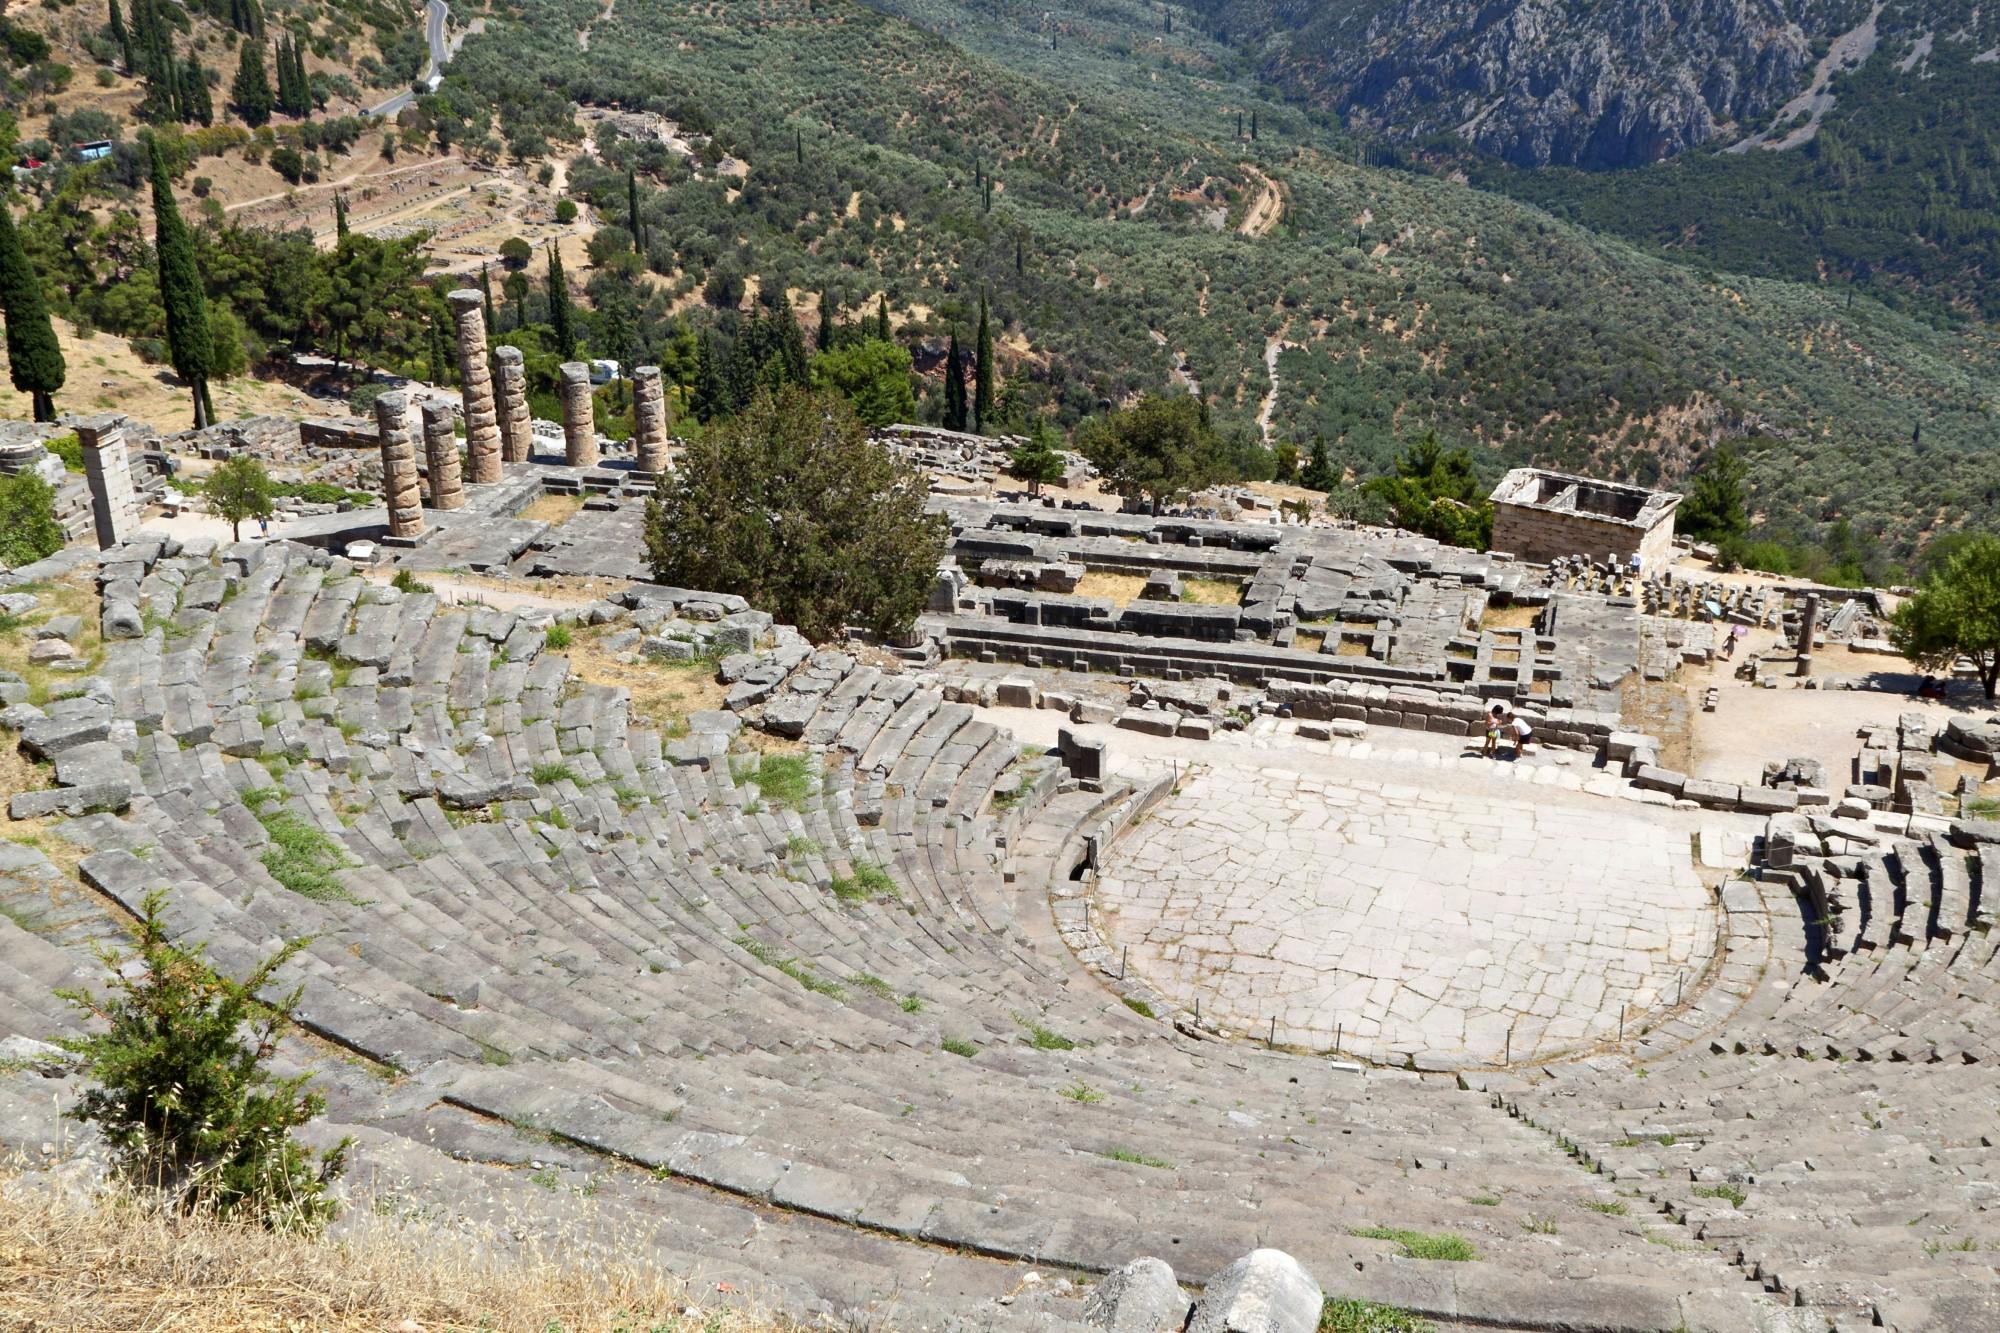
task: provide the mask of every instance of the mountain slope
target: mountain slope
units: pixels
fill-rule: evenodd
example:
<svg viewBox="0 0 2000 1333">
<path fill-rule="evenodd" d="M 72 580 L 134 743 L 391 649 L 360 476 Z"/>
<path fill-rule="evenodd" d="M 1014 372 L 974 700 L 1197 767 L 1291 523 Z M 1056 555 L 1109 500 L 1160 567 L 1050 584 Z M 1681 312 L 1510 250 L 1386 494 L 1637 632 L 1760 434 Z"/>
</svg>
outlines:
<svg viewBox="0 0 2000 1333">
<path fill-rule="evenodd" d="M 1516 164 L 1612 168 L 1657 160 L 1762 120 L 1802 87 L 1824 44 L 1865 20 L 1870 0 L 1500 0 L 1195 0 L 1211 27 L 1256 50 L 1265 73 L 1297 95 L 1349 117 L 1356 127 L 1411 142 L 1446 135 Z"/>
<path fill-rule="evenodd" d="M 621 0 L 609 17 L 592 0 L 522 0 L 519 16 L 468 42 L 445 87 L 445 100 L 496 109 L 510 141 L 529 129 L 553 94 L 599 105 L 648 106 L 709 125 L 748 167 L 743 181 L 663 178 L 645 200 L 653 268 L 687 287 L 724 265 L 758 277 L 762 290 L 838 291 L 849 309 L 884 291 L 910 334 L 965 333 L 982 288 L 1007 329 L 1004 390 L 1019 411 L 1054 406 L 1066 421 L 1141 390 L 1169 387 L 1182 354 L 1224 423 L 1253 430 L 1278 367 L 1272 439 L 1326 437 L 1357 471 L 1375 471 L 1424 428 L 1476 447 L 1486 471 L 1529 460 L 1648 480 L 1677 481 L 1714 439 L 1753 436 L 1760 501 L 1775 521 L 1804 529 L 1845 516 L 1904 549 L 1936 525 L 2000 517 L 1987 415 L 2000 397 L 1993 347 L 1811 285 L 1702 276 L 1507 199 L 1439 179 L 1351 166 L 1348 145 L 1307 114 L 1272 103 L 1220 45 L 1138 3 L 1039 6 L 884 0 L 890 14 L 837 0 L 768 0 L 723 11 L 683 0 Z M 571 184 L 614 220 L 625 211 L 623 173 L 577 158 Z M 1257 140 L 1235 132 L 1244 111 L 1256 113 Z M 533 99 L 522 94 L 524 68 L 538 76 Z M 1282 197 L 1273 223 L 1264 180 Z M 1237 232 L 1256 211 L 1261 236 Z M 975 182 L 993 182 L 990 209 Z"/>
</svg>

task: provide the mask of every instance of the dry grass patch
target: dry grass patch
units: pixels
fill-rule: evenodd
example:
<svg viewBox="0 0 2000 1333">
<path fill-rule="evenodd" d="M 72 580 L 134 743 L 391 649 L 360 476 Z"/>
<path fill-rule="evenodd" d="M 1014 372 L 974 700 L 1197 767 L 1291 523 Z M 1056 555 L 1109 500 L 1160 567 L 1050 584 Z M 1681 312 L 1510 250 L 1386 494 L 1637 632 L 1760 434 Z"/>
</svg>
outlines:
<svg viewBox="0 0 2000 1333">
<path fill-rule="evenodd" d="M 552 494 L 543 494 L 519 511 L 516 517 L 528 521 L 560 525 L 576 515 L 583 508 L 583 498 L 579 496 Z"/>
<path fill-rule="evenodd" d="M 1147 581 L 1144 576 L 1090 571 L 1080 579 L 1075 591 L 1077 595 L 1105 599 L 1120 607 L 1137 600 Z"/>
<path fill-rule="evenodd" d="M 629 693 L 633 715 L 668 734 L 680 734 L 691 712 L 722 709 L 728 688 L 716 679 L 716 663 L 706 658 L 683 663 L 640 659 L 627 663 L 603 647 L 603 628 L 577 630 L 566 653 L 573 675 L 588 684 L 625 688 Z"/>
<path fill-rule="evenodd" d="M 1294 639 L 1294 647 L 1301 651 L 1318 654 L 1323 650 L 1325 639 L 1324 633 L 1304 632 L 1298 632 Z"/>
<path fill-rule="evenodd" d="M 1241 585 L 1233 581 L 1188 578 L 1183 580 L 1181 602 L 1192 604 L 1234 606 L 1240 603 L 1242 595 Z"/>
<path fill-rule="evenodd" d="M 1527 630 L 1534 626 L 1540 613 L 1540 607 L 1517 604 L 1510 604 L 1505 606 L 1488 606 L 1482 611 L 1479 627 L 1481 631 L 1498 630 Z"/>
<path fill-rule="evenodd" d="M 103 656 L 99 601 L 92 586 L 71 580 L 30 585 L 14 590 L 32 592 L 41 602 L 12 628 L 0 631 L 0 667 L 18 673 L 30 687 L 30 701 L 38 705 L 95 671 Z M 62 614 L 78 615 L 82 630 L 69 640 L 77 655 L 90 663 L 90 669 L 82 672 L 61 672 L 29 663 L 28 656 L 35 643 L 34 626 Z"/>
<path fill-rule="evenodd" d="M 1336 649 L 1335 655 L 1340 657 L 1363 658 L 1370 656 L 1368 641 L 1347 637 L 1343 637 L 1339 642 Z"/>
<path fill-rule="evenodd" d="M 376 1333 L 414 1325 L 429 1333 L 547 1333 L 667 1332 L 778 1333 L 797 1325 L 759 1312 L 698 1308 L 711 1291 L 642 1263 L 601 1263 L 557 1237 L 520 1255 L 495 1254 L 498 1245 L 376 1215 L 356 1216 L 337 1242 L 160 1213 L 128 1198 L 85 1203 L 14 1178 L 0 1178 L 0 1329 L 61 1328 L 95 1333 L 164 1328 L 194 1333 L 252 1330 L 313 1330 L 328 1333 Z"/>
</svg>

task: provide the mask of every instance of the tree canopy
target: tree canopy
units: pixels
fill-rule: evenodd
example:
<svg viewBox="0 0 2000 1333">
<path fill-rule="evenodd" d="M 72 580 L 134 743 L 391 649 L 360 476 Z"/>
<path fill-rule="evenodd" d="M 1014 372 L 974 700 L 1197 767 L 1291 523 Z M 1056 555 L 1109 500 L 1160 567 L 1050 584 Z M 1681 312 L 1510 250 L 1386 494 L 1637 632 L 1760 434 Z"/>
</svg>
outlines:
<svg viewBox="0 0 2000 1333">
<path fill-rule="evenodd" d="M 943 520 L 924 513 L 927 488 L 922 476 L 867 439 L 864 424 L 841 397 L 789 386 L 774 394 L 762 391 L 740 415 L 718 423 L 686 449 L 666 489 L 648 504 L 645 537 L 654 576 L 668 584 L 736 593 L 818 642 L 835 636 L 851 623 L 888 638 L 904 634 L 928 600 L 945 543 Z"/>
<path fill-rule="evenodd" d="M 1030 436 L 1010 450 L 1007 467 L 1008 475 L 1028 484 L 1031 494 L 1039 494 L 1041 486 L 1062 480 L 1065 474 L 1065 462 L 1057 448 L 1051 431 L 1045 420 L 1037 418 Z"/>
<path fill-rule="evenodd" d="M 268 519 L 274 511 L 274 491 L 272 481 L 261 461 L 247 455 L 240 455 L 224 462 L 211 473 L 204 492 L 214 513 L 232 523 L 233 540 L 241 540 L 240 524 L 247 519 Z"/>
<path fill-rule="evenodd" d="M 894 343 L 872 338 L 835 347 L 812 358 L 810 371 L 813 388 L 834 390 L 846 398 L 861 421 L 875 427 L 914 420 L 916 404 L 910 378 L 912 361 L 909 352 Z"/>
<path fill-rule="evenodd" d="M 1749 529 L 1745 487 L 1748 468 L 1740 448 L 1726 442 L 1714 450 L 1691 480 L 1685 497 L 1676 512 L 1676 529 L 1695 540 L 1719 543 L 1743 536 Z"/>
<path fill-rule="evenodd" d="M 1957 544 L 1957 549 L 1928 576 L 1916 594 L 1896 609 L 1889 626 L 1890 637 L 1897 650 L 1927 671 L 1949 672 L 1959 656 L 1969 658 L 1977 670 L 1986 699 L 1994 699 L 2000 686 L 2000 537 L 1983 534 Z"/>
<path fill-rule="evenodd" d="M 45 422 L 54 420 L 53 395 L 65 382 L 66 366 L 50 318 L 39 277 L 23 249 L 6 202 L 0 198 L 0 314 L 4 314 L 10 375 L 15 388 L 30 395 L 34 420 Z"/>
<path fill-rule="evenodd" d="M 42 559 L 61 549 L 65 539 L 64 531 L 54 516 L 54 491 L 33 472 L 23 472 L 11 477 L 0 477 L 0 566 L 17 567 Z"/>
<path fill-rule="evenodd" d="M 1123 497 L 1141 499 L 1155 507 L 1174 503 L 1223 478 L 1223 463 L 1215 434 L 1203 421 L 1200 403 L 1190 395 L 1147 395 L 1129 410 L 1113 412 L 1090 420 L 1077 438 L 1080 450 L 1098 468 L 1106 488 Z"/>
</svg>

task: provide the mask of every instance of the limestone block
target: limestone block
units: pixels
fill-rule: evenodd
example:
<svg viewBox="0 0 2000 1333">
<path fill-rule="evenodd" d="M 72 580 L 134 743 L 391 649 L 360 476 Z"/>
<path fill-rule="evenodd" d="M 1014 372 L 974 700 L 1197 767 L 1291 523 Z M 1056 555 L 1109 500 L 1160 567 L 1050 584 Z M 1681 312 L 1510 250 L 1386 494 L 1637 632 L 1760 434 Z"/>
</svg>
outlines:
<svg viewBox="0 0 2000 1333">
<path fill-rule="evenodd" d="M 575 467 L 595 467 L 599 461 L 589 367 L 583 362 L 566 362 L 560 366 L 560 393 L 566 464 Z"/>
<path fill-rule="evenodd" d="M 1002 707 L 1035 708 L 1039 701 L 1039 691 L 1034 682 L 1026 677 L 1005 677 L 995 683 L 995 702 Z"/>
<path fill-rule="evenodd" d="M 1291 1255 L 1274 1249 L 1258 1249 L 1241 1258 L 1210 1279 L 1195 1309 L 1188 1333 L 1313 1333 L 1318 1328 L 1323 1306 L 1323 1292 L 1318 1284 Z"/>
<path fill-rule="evenodd" d="M 493 378 L 487 355 L 487 338 L 481 293 L 473 288 L 453 290 L 447 297 L 454 319 L 467 447 L 467 470 L 472 484 L 491 484 L 501 480 L 502 446 Z"/>
<path fill-rule="evenodd" d="M 1164 1330 L 1178 1330 L 1185 1325 L 1190 1301 L 1179 1287 L 1171 1267 L 1158 1258 L 1141 1258 L 1106 1276 L 1092 1289 L 1082 1311 L 1083 1323 L 1113 1333 L 1160 1333 Z"/>
<path fill-rule="evenodd" d="M 129 453 L 125 437 L 125 418 L 117 414 L 106 414 L 76 422 L 76 431 L 81 445 L 90 495 L 95 535 L 100 551 L 116 547 L 139 528 L 140 513 L 131 478 Z"/>
</svg>

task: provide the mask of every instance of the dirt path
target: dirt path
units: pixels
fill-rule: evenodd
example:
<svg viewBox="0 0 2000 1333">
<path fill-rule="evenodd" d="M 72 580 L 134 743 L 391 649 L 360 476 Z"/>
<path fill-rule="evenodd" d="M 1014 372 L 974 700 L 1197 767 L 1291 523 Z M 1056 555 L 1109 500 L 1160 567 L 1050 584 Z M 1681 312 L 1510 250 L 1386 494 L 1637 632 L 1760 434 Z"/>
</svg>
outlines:
<svg viewBox="0 0 2000 1333">
<path fill-rule="evenodd" d="M 1261 237 L 1269 234 L 1282 219 L 1284 212 L 1284 198 L 1280 186 L 1260 170 L 1246 163 L 1243 168 L 1261 183 L 1260 196 L 1246 213 L 1237 230 L 1238 234 L 1250 237 Z"/>
<path fill-rule="evenodd" d="M 607 0 L 604 9 L 593 21 L 578 30 L 577 35 L 580 48 L 585 51 L 589 51 L 591 30 L 596 24 L 608 22 L 613 18 L 616 0 Z"/>
<path fill-rule="evenodd" d="M 1276 409 L 1279 389 L 1278 360 L 1284 350 L 1301 346 L 1285 341 L 1285 335 L 1289 329 L 1289 320 L 1277 334 L 1267 341 L 1264 358 L 1269 386 L 1261 404 L 1258 419 L 1262 442 L 1267 449 L 1271 446 L 1271 423 Z"/>
</svg>

